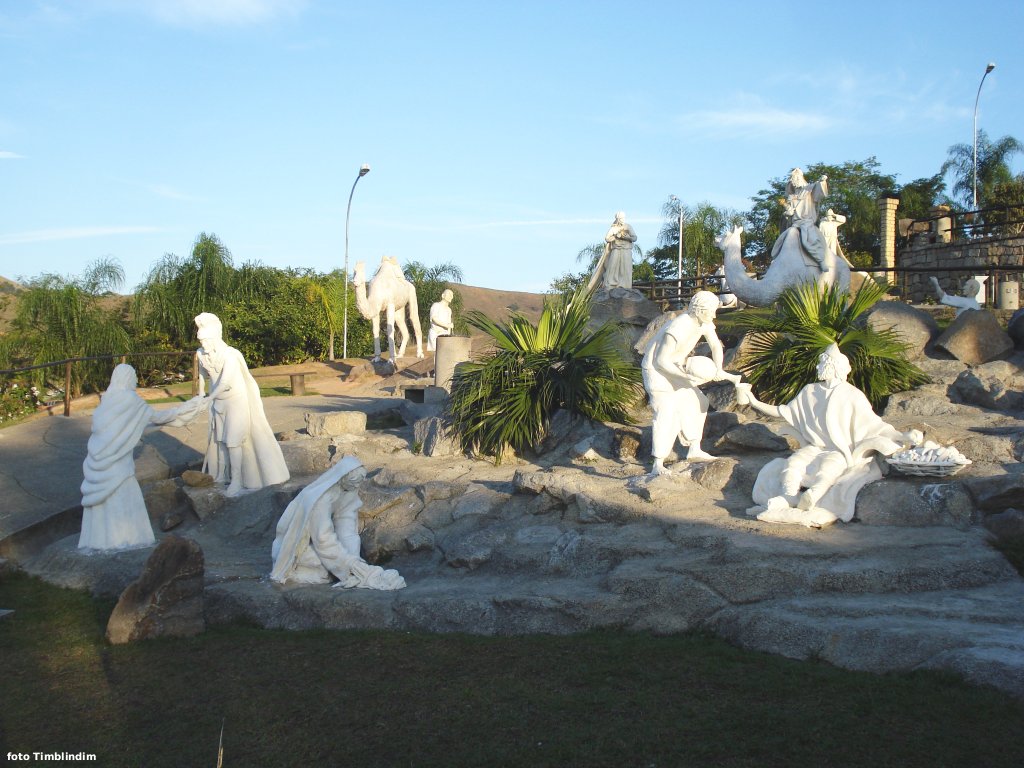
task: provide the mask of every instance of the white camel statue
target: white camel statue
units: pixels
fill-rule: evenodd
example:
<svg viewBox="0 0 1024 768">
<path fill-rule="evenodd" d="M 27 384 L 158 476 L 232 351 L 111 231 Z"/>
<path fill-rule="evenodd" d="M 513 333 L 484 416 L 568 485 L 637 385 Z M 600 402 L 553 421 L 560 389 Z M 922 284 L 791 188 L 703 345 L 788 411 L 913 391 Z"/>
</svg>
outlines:
<svg viewBox="0 0 1024 768">
<path fill-rule="evenodd" d="M 781 234 L 778 241 L 785 239 L 783 247 L 778 247 L 778 253 L 762 278 L 758 279 L 748 276 L 740 258 L 742 227 L 736 226 L 732 231 L 716 239 L 716 245 L 723 251 L 725 276 L 732 291 L 743 303 L 758 307 L 767 307 L 773 305 L 781 293 L 788 287 L 805 282 L 815 282 L 823 287 L 837 283 L 842 291 L 848 291 L 850 286 L 850 268 L 845 258 L 835 256 L 829 249 L 827 262 L 830 268 L 823 272 L 820 265 L 801 250 L 798 244 L 799 238 L 787 230 Z"/>
<path fill-rule="evenodd" d="M 423 358 L 421 328 L 415 286 L 407 280 L 394 257 L 382 256 L 381 263 L 367 289 L 364 262 L 356 262 L 354 269 L 353 283 L 355 291 L 357 309 L 362 316 L 371 321 L 374 340 L 374 362 L 381 361 L 380 326 L 380 312 L 386 311 L 386 323 L 390 360 L 396 371 L 398 358 L 403 357 L 410 337 L 404 314 L 408 308 L 416 338 L 417 358 Z M 396 354 L 394 330 L 397 325 L 403 339 Z"/>
</svg>

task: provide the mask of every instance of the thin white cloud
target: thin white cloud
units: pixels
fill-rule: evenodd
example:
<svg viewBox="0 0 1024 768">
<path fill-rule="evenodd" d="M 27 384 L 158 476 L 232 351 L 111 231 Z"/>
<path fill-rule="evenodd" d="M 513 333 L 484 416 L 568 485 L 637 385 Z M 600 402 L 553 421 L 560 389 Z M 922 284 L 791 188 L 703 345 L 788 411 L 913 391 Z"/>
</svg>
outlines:
<svg viewBox="0 0 1024 768">
<path fill-rule="evenodd" d="M 834 125 L 834 121 L 822 115 L 809 112 L 787 110 L 762 104 L 739 104 L 735 107 L 719 110 L 701 110 L 677 116 L 676 121 L 685 131 L 722 138 L 754 138 L 758 137 L 798 135 L 805 136 L 824 133 Z"/>
<path fill-rule="evenodd" d="M 0 160 L 18 159 L 22 159 L 25 157 L 21 155 L 10 151 L 0 150 Z"/>
<path fill-rule="evenodd" d="M 91 227 L 78 227 L 35 230 L 0 235 L 0 245 L 8 245 L 82 239 L 107 236 L 153 233 L 163 231 L 159 228 L 150 226 L 95 226 Z"/>
<path fill-rule="evenodd" d="M 131 3 L 122 3 L 140 8 L 161 22 L 176 26 L 192 26 L 210 24 L 236 26 L 265 23 L 284 16 L 295 15 L 304 9 L 307 0 L 144 0 L 140 2 L 135 0 Z"/>
<path fill-rule="evenodd" d="M 388 226 L 405 231 L 444 232 L 464 231 L 486 229 L 516 228 L 546 226 L 566 226 L 610 224 L 611 217 L 599 218 L 513 220 L 503 220 L 473 223 L 435 224 L 428 224 L 422 225 L 406 222 L 389 223 Z M 638 224 L 661 223 L 663 219 L 646 217 L 640 218 L 628 217 L 629 223 Z"/>
<path fill-rule="evenodd" d="M 189 202 L 203 202 L 203 199 L 180 191 L 166 184 L 153 184 L 146 187 L 155 195 L 166 199 Z"/>
</svg>

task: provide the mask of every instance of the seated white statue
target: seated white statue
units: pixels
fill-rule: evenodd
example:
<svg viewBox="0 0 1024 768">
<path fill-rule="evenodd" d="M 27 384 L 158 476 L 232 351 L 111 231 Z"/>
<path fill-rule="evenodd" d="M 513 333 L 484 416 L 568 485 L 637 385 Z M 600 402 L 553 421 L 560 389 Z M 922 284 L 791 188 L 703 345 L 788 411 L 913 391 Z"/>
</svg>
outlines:
<svg viewBox="0 0 1024 768">
<path fill-rule="evenodd" d="M 709 404 L 706 396 L 698 389 L 699 385 L 716 380 L 739 382 L 740 377 L 723 371 L 723 348 L 715 329 L 714 318 L 719 305 L 718 297 L 707 291 L 698 291 L 693 296 L 686 311 L 666 323 L 652 338 L 642 359 L 641 370 L 653 413 L 652 434 L 653 475 L 672 474 L 663 465 L 677 438 L 687 449 L 686 461 L 707 461 L 715 458 L 701 450 L 700 445 Z M 711 358 L 690 355 L 702 336 L 711 348 Z"/>
<path fill-rule="evenodd" d="M 831 252 L 822 233 L 817 226 L 817 211 L 816 204 L 828 194 L 827 176 L 823 175 L 817 182 L 810 184 L 806 181 L 801 168 L 793 168 L 786 188 L 785 221 L 787 227 L 775 241 L 771 254 L 774 260 L 787 251 L 799 252 L 809 264 L 815 264 L 824 273 L 835 267 L 835 254 Z"/>
<path fill-rule="evenodd" d="M 977 297 L 981 293 L 982 283 L 976 278 L 968 279 L 964 284 L 962 297 L 945 293 L 941 287 L 937 278 L 933 276 L 930 278 L 940 303 L 956 308 L 955 316 L 958 317 L 967 310 L 980 310 L 982 306 Z"/>
<path fill-rule="evenodd" d="M 358 511 L 362 504 L 357 491 L 359 484 L 365 477 L 366 471 L 356 457 L 346 456 L 299 493 L 286 509 L 278 524 L 272 548 L 273 567 L 270 579 L 281 584 L 325 584 L 336 578 L 336 587 L 394 590 L 406 587 L 404 579 L 394 570 L 387 570 L 367 564 L 360 556 L 360 540 L 358 532 Z"/>
<path fill-rule="evenodd" d="M 833 343 L 819 357 L 817 370 L 818 382 L 805 386 L 791 402 L 778 406 L 766 404 L 754 397 L 748 384 L 737 384 L 737 402 L 752 406 L 763 414 L 785 420 L 789 426 L 782 431 L 797 438 L 802 446 L 788 458 L 771 460 L 759 473 L 752 494 L 756 506 L 747 510 L 761 521 L 802 524 L 811 527 L 821 527 L 839 520 L 850 522 L 855 512 L 856 495 L 863 486 L 882 477 L 882 468 L 878 457 L 891 455 L 905 446 L 919 444 L 924 436 L 916 429 L 903 434 L 875 414 L 866 396 L 846 380 L 851 370 L 848 358 Z"/>
<path fill-rule="evenodd" d="M 441 301 L 432 304 L 429 315 L 430 325 L 428 333 L 427 350 L 434 351 L 436 347 L 436 341 L 439 336 L 451 335 L 453 331 L 453 325 L 451 305 L 454 295 L 450 289 L 446 289 L 442 292 Z"/>
<path fill-rule="evenodd" d="M 203 470 L 214 476 L 216 482 L 227 484 L 226 495 L 234 496 L 246 489 L 256 489 L 286 481 L 290 476 L 280 447 L 266 418 L 258 385 L 251 375 L 241 352 L 223 342 L 221 322 L 214 314 L 202 313 L 196 317 L 197 337 L 202 345 L 197 353 L 200 371 L 200 394 L 204 391 L 207 380 L 211 386 L 208 396 L 212 404 L 209 425 L 209 441 Z"/>
<path fill-rule="evenodd" d="M 84 550 L 113 550 L 148 546 L 154 544 L 155 539 L 141 490 L 135 476 L 134 449 L 148 424 L 183 426 L 203 409 L 202 399 L 197 397 L 179 406 L 157 411 L 150 407 L 136 392 L 137 378 L 134 367 L 121 363 L 113 371 L 110 383 L 92 417 L 92 430 L 87 446 L 87 456 L 83 464 L 84 479 L 81 486 L 83 513 L 81 532 L 78 547 Z"/>
</svg>

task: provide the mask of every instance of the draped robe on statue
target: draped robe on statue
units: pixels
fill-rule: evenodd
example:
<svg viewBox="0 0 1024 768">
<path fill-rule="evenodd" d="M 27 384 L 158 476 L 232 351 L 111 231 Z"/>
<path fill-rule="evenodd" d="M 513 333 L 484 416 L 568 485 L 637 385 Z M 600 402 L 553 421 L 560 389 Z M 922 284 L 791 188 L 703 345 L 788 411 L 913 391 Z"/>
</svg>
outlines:
<svg viewBox="0 0 1024 768">
<path fill-rule="evenodd" d="M 882 477 L 881 465 L 876 456 L 888 456 L 900 450 L 902 433 L 881 419 L 873 410 L 867 398 L 858 388 L 846 382 L 838 381 L 830 383 L 820 382 L 806 385 L 789 404 L 779 406 L 780 415 L 789 425 L 780 430 L 796 438 L 804 449 L 809 447 L 815 456 L 806 469 L 812 475 L 824 459 L 841 457 L 845 468 L 817 504 L 818 508 L 826 510 L 842 521 L 849 522 L 854 514 L 857 494 L 863 486 Z M 775 459 L 763 467 L 758 476 L 752 493 L 755 504 L 763 506 L 768 504 L 769 499 L 783 495 L 782 476 L 787 463 L 794 457 Z M 798 522 L 787 520 L 777 520 L 777 522 Z"/>
</svg>

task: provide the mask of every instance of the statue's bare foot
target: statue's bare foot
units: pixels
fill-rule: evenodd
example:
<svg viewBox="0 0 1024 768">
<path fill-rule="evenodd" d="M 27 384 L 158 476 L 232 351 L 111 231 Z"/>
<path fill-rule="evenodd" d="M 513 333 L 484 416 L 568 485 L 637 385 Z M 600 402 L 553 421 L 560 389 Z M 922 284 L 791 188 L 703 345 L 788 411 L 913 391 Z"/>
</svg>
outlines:
<svg viewBox="0 0 1024 768">
<path fill-rule="evenodd" d="M 672 471 L 665 467 L 661 460 L 655 460 L 651 474 L 653 476 L 672 476 Z"/>
<path fill-rule="evenodd" d="M 696 447 L 690 447 L 687 454 L 686 460 L 689 462 L 707 462 L 716 460 L 716 457 L 713 456 Z"/>
<path fill-rule="evenodd" d="M 225 491 L 225 496 L 230 497 L 234 497 L 240 495 L 244 490 L 240 481 L 236 482 L 233 482 L 229 484 Z"/>
</svg>

